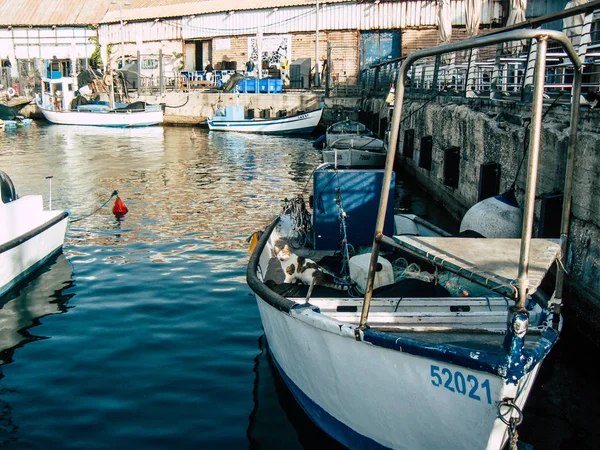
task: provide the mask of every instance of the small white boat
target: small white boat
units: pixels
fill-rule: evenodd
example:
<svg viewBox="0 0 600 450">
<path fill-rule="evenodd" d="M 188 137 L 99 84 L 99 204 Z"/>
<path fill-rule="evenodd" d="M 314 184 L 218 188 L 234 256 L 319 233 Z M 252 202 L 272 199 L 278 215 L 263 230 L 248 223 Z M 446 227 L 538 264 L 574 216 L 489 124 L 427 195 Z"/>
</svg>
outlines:
<svg viewBox="0 0 600 450">
<path fill-rule="evenodd" d="M 69 217 L 68 212 L 63 210 L 44 210 L 42 195 L 29 195 L 21 197 L 17 196 L 13 183 L 6 173 L 0 171 L 0 297 L 47 262 L 52 256 L 61 251 L 64 243 Z"/>
<path fill-rule="evenodd" d="M 215 131 L 228 131 L 249 133 L 272 134 L 310 134 L 314 131 L 321 119 L 323 108 L 295 115 L 269 119 L 245 119 L 243 106 L 239 105 L 232 105 L 218 109 L 216 114 L 207 120 L 208 130 Z"/>
<path fill-rule="evenodd" d="M 367 136 L 355 136 L 353 137 L 341 137 L 334 141 L 331 145 L 327 145 L 323 150 L 323 161 L 338 166 L 350 168 L 363 168 L 367 167 L 376 168 L 384 168 L 387 155 L 387 145 L 383 140 Z"/>
<path fill-rule="evenodd" d="M 577 141 L 578 94 L 573 96 L 568 160 L 565 174 L 561 240 L 532 238 L 541 127 L 544 73 L 536 78 L 531 119 L 529 161 L 523 200 L 519 237 L 486 235 L 486 229 L 473 229 L 473 224 L 494 225 L 501 219 L 496 214 L 470 219 L 463 235 L 451 236 L 416 216 L 393 215 L 395 185 L 394 152 L 388 152 L 385 170 L 317 168 L 314 172 L 310 202 L 303 202 L 303 193 L 285 204 L 279 215 L 267 227 L 251 236 L 247 281 L 255 296 L 272 361 L 296 400 L 315 424 L 349 449 L 384 448 L 419 450 L 503 449 L 509 444 L 516 449 L 517 427 L 523 419 L 524 409 L 543 361 L 558 342 L 563 320 L 561 313 L 568 241 L 572 177 Z M 396 148 L 402 124 L 405 79 L 412 65 L 423 58 L 524 39 L 536 40 L 539 60 L 544 62 L 547 40 L 562 46 L 574 66 L 574 93 L 581 92 L 582 64 L 564 32 L 522 29 L 417 51 L 407 57 L 398 71 L 397 90 L 391 127 L 390 148 Z M 322 272 L 306 284 L 288 278 L 291 274 L 312 272 L 312 259 Z M 281 266 L 289 252 L 277 252 L 287 244 L 295 254 L 292 265 Z M 498 211 L 490 203 L 478 211 Z"/>
<path fill-rule="evenodd" d="M 36 93 L 36 104 L 45 118 L 53 124 L 110 127 L 143 127 L 161 124 L 164 120 L 162 105 L 150 104 L 140 101 L 132 103 L 116 103 L 112 100 L 106 102 L 87 100 L 84 94 L 90 90 L 88 85 L 79 86 L 78 76 L 70 76 L 70 61 L 46 61 L 45 73 L 42 77 L 42 84 L 41 95 Z M 114 98 L 113 76 L 107 75 L 98 81 L 106 84 L 110 99 Z"/>
<path fill-rule="evenodd" d="M 346 119 L 342 121 L 337 122 L 329 126 L 326 131 L 325 145 L 331 147 L 338 141 L 343 138 L 343 139 L 354 138 L 358 144 L 361 140 L 361 138 L 369 139 L 373 136 L 373 132 L 360 122 Z"/>
</svg>

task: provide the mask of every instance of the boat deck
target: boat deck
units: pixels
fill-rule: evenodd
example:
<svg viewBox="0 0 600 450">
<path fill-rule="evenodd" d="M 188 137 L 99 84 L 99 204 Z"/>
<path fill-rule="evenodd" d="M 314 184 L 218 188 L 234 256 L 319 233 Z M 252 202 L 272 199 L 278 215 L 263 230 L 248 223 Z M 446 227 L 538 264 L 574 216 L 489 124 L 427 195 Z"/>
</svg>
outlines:
<svg viewBox="0 0 600 450">
<path fill-rule="evenodd" d="M 430 244 L 427 248 L 431 257 L 422 259 L 403 252 L 388 253 L 385 257 L 395 264 L 394 260 L 399 258 L 406 259 L 403 266 L 414 264 L 419 269 L 411 275 L 399 280 L 395 273 L 395 283 L 374 289 L 369 312 L 368 325 L 370 329 L 408 338 L 419 332 L 419 339 L 435 344 L 444 343 L 472 349 L 492 346 L 501 350 L 509 309 L 515 302 L 506 294 L 511 291 L 510 274 L 517 269 L 508 263 L 518 240 L 473 239 L 459 238 L 429 238 L 404 236 L 395 238 L 424 248 L 425 241 Z M 271 257 L 263 280 L 273 291 L 299 304 L 309 303 L 333 320 L 359 326 L 364 296 L 356 287 L 345 290 L 315 285 L 308 299 L 310 286 L 303 284 L 290 284 L 282 283 L 285 277 L 279 261 L 276 257 Z M 457 275 L 436 271 L 434 261 L 442 260 L 454 263 L 460 261 L 464 270 L 462 275 L 471 276 L 476 266 L 492 268 L 499 264 L 497 268 L 506 278 L 498 279 L 498 273 L 480 271 L 501 286 L 510 286 L 503 295 Z M 340 258 L 331 251 L 319 250 L 304 247 L 294 252 L 318 263 L 327 272 L 336 273 L 335 267 Z M 540 307 L 534 302 L 530 302 L 530 326 L 528 334 L 530 340 L 535 343 L 543 327 Z M 534 247 L 534 255 L 540 255 L 543 262 L 540 274 L 556 255 L 554 242 L 540 240 Z M 487 252 L 476 252 L 479 256 L 474 258 L 452 257 L 451 249 L 459 250 L 458 255 L 471 254 L 464 249 L 467 243 L 477 248 L 486 243 Z M 442 253 L 440 246 L 433 252 L 435 245 L 441 246 L 445 243 L 449 244 Z M 282 246 L 288 240 L 280 239 L 277 246 Z M 545 301 L 540 292 L 536 301 Z M 532 264 L 535 269 L 538 259 L 534 258 Z M 535 279 L 535 287 L 542 281 Z"/>
</svg>

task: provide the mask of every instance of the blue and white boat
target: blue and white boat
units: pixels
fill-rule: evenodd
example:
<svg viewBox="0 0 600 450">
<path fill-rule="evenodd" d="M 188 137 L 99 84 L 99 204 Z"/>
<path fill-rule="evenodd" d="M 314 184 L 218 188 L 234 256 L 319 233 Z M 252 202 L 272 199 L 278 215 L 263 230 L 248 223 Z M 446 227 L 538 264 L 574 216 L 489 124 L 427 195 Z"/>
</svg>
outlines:
<svg viewBox="0 0 600 450">
<path fill-rule="evenodd" d="M 244 119 L 244 109 L 242 105 L 231 105 L 223 108 L 219 108 L 214 116 L 208 119 L 207 124 L 210 131 L 225 131 L 266 134 L 311 134 L 320 122 L 323 111 L 322 107 L 316 110 L 289 116 L 268 119 L 266 118 Z"/>
<path fill-rule="evenodd" d="M 325 164 L 314 171 L 310 203 L 301 195 L 287 202 L 272 223 L 252 236 L 246 281 L 254 293 L 272 360 L 295 398 L 315 424 L 350 449 L 462 450 L 467 449 L 500 450 L 518 441 L 517 428 L 541 365 L 559 339 L 563 321 L 561 313 L 567 250 L 566 231 L 561 239 L 532 238 L 542 114 L 543 75 L 536 78 L 531 119 L 528 174 L 524 192 L 519 237 L 501 236 L 484 226 L 499 220 L 496 214 L 468 223 L 485 225 L 454 237 L 415 216 L 394 215 L 394 152 L 388 152 L 384 170 L 360 169 L 341 170 Z M 570 205 L 581 79 L 581 63 L 569 40 L 559 31 L 522 29 L 417 51 L 408 56 L 398 71 L 397 90 L 391 127 L 390 149 L 396 149 L 402 123 L 405 79 L 412 65 L 423 58 L 529 38 L 538 42 L 538 58 L 544 61 L 546 39 L 561 44 L 575 68 L 569 148 L 563 193 L 566 205 Z M 296 265 L 304 268 L 305 258 L 313 259 L 330 280 L 329 286 L 284 283 L 284 274 L 275 249 L 288 245 L 299 258 Z M 563 209 L 561 230 L 568 230 L 569 206 Z"/>
<path fill-rule="evenodd" d="M 52 257 L 61 251 L 64 244 L 69 218 L 68 211 L 62 210 L 44 209 L 42 195 L 28 195 L 21 197 L 17 195 L 12 181 L 5 172 L 0 171 L 0 296 L 5 294 L 43 265 Z"/>
</svg>

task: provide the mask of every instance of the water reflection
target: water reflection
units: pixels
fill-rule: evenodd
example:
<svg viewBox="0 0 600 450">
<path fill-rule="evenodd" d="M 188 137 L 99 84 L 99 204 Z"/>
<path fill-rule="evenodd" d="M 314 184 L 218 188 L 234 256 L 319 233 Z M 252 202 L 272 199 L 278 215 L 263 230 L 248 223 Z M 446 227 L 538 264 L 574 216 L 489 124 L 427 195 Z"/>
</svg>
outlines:
<svg viewBox="0 0 600 450">
<path fill-rule="evenodd" d="M 268 352 L 268 344 L 263 334 L 258 341 L 259 354 L 255 358 L 254 370 L 255 376 L 253 393 L 254 407 L 249 417 L 247 432 L 250 449 L 279 450 L 283 448 L 287 450 L 325 448 L 329 450 L 342 450 L 346 448 L 334 440 L 315 425 L 295 400 L 276 369 Z"/>
<path fill-rule="evenodd" d="M 67 302 L 74 295 L 64 292 L 73 285 L 72 270 L 71 266 L 64 254 L 61 253 L 30 277 L 29 281 L 8 293 L 3 299 L 4 303 L 0 309 L 0 365 L 12 362 L 15 350 L 30 342 L 46 338 L 33 334 L 32 329 L 40 324 L 40 319 L 48 315 L 67 312 Z"/>
</svg>

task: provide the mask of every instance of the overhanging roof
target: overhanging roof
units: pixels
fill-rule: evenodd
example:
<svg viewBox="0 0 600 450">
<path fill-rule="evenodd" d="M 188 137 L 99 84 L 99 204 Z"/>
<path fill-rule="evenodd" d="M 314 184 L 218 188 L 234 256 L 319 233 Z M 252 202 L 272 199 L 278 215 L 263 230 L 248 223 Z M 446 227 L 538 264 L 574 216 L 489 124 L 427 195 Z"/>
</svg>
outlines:
<svg viewBox="0 0 600 450">
<path fill-rule="evenodd" d="M 171 18 L 216 13 L 228 11 L 235 11 L 265 9 L 299 6 L 316 5 L 316 0 L 201 0 L 194 2 L 187 0 L 129 0 L 129 5 L 122 8 L 123 20 L 146 20 L 158 18 Z M 111 8 L 99 23 L 110 23 L 119 22 L 121 18 L 121 10 L 119 4 L 111 5 Z M 344 3 L 356 3 L 348 0 L 324 0 L 319 4 Z"/>
<path fill-rule="evenodd" d="M 86 25 L 99 23 L 111 6 L 111 0 L 0 0 L 0 26 L 45 26 Z"/>
</svg>

